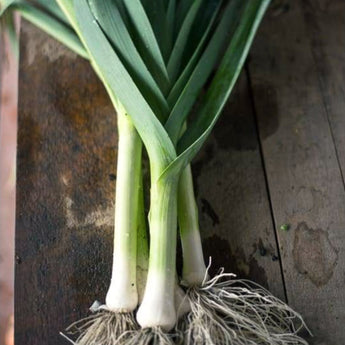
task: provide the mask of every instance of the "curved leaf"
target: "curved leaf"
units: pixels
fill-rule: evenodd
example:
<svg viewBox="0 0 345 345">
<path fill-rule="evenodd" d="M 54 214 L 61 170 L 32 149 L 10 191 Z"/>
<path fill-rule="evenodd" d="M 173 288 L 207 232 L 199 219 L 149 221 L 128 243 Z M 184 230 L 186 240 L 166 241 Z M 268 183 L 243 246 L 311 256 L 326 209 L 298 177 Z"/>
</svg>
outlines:
<svg viewBox="0 0 345 345">
<path fill-rule="evenodd" d="M 5 12 L 13 3 L 18 2 L 18 0 L 0 0 L 0 18 Z"/>
<path fill-rule="evenodd" d="M 13 10 L 20 12 L 21 16 L 50 35 L 65 45 L 70 49 L 79 55 L 88 60 L 88 55 L 80 41 L 78 37 L 72 29 L 50 15 L 28 3 L 23 1 L 15 1 L 10 5 Z"/>
<path fill-rule="evenodd" d="M 63 23 L 69 26 L 70 24 L 68 20 L 65 15 L 60 8 L 57 3 L 56 0 L 35 0 L 34 3 L 39 5 L 43 8 L 49 12 L 53 15 Z"/>
</svg>

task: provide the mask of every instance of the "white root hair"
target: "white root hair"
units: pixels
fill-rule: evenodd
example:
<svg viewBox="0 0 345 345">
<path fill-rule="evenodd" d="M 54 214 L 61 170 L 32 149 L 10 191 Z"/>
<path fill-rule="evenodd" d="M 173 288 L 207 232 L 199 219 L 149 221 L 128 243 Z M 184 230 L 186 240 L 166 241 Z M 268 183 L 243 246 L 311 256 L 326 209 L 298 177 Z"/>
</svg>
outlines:
<svg viewBox="0 0 345 345">
<path fill-rule="evenodd" d="M 71 324 L 66 330 L 66 332 L 69 336 L 78 338 L 74 341 L 64 334 L 60 333 L 63 337 L 75 345 L 95 345 L 126 344 L 126 337 L 123 336 L 126 332 L 138 330 L 139 326 L 136 321 L 133 313 L 116 313 L 101 308 L 100 310 L 89 316 Z M 120 338 L 123 342 L 118 342 Z"/>
<path fill-rule="evenodd" d="M 201 287 L 190 287 L 187 291 L 192 311 L 179 322 L 178 327 L 184 333 L 185 345 L 259 345 L 308 345 L 308 343 L 297 334 L 304 328 L 309 331 L 301 316 L 286 304 L 271 294 L 265 289 L 257 284 L 247 280 L 233 279 L 236 275 L 224 273 L 222 269 L 218 275 L 211 279 L 207 280 L 207 274 Z"/>
<path fill-rule="evenodd" d="M 173 332 L 166 332 L 159 327 L 154 327 L 150 328 L 145 328 L 132 331 L 125 332 L 113 345 L 120 345 L 124 344 L 129 345 L 171 345 L 182 344 L 182 335 L 180 331 Z"/>
</svg>

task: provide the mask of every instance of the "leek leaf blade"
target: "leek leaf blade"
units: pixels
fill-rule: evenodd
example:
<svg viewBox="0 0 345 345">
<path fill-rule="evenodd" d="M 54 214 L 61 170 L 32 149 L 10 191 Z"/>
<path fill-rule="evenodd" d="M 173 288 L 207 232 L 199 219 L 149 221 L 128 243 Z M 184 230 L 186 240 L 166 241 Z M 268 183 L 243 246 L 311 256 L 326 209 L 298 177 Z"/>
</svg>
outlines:
<svg viewBox="0 0 345 345">
<path fill-rule="evenodd" d="M 153 78 L 141 57 L 134 44 L 120 13 L 119 9 L 114 1 L 96 1 L 94 0 L 89 2 L 91 10 L 97 21 L 109 40 L 115 48 L 117 54 L 137 85 L 157 116 L 164 118 L 168 115 L 168 107 L 167 102 L 161 90 Z"/>
<path fill-rule="evenodd" d="M 188 37 L 191 29 L 202 3 L 202 0 L 195 0 L 191 6 L 179 31 L 170 56 L 167 67 L 169 76 L 171 81 L 175 81 L 178 75 L 181 66 L 181 62 L 184 50 L 188 41 Z"/>
<path fill-rule="evenodd" d="M 203 87 L 215 66 L 219 58 L 225 43 L 229 40 L 235 29 L 238 22 L 238 15 L 242 8 L 243 0 L 234 0 L 226 7 L 221 20 L 208 44 L 186 83 L 184 85 L 183 82 L 186 78 L 183 73 L 176 86 L 181 90 L 178 94 L 177 89 L 172 95 L 177 98 L 177 100 L 170 114 L 165 126 L 174 143 L 179 137 L 181 128 L 187 117 L 202 88 Z"/>
<path fill-rule="evenodd" d="M 165 0 L 141 0 L 146 13 L 148 17 L 154 32 L 156 38 L 161 49 L 162 55 L 165 62 L 168 52 L 166 48 L 165 35 L 166 34 L 165 29 L 165 16 L 161 14 L 165 13 Z"/>
<path fill-rule="evenodd" d="M 26 1 L 16 1 L 7 1 L 7 6 L 2 8 L 5 11 L 12 9 L 18 11 L 21 15 L 24 18 L 44 31 L 65 45 L 79 55 L 88 60 L 88 55 L 78 37 L 72 29 L 51 15 L 38 8 L 37 8 L 30 3 Z"/>
<path fill-rule="evenodd" d="M 124 4 L 125 5 L 132 22 L 136 30 L 136 34 L 142 43 L 144 49 L 140 50 L 141 55 L 151 71 L 155 79 L 163 89 L 167 89 L 170 85 L 168 74 L 164 60 L 150 21 L 140 0 L 123 0 Z"/>
<path fill-rule="evenodd" d="M 36 3 L 40 5 L 45 9 L 52 14 L 58 19 L 65 24 L 69 26 L 70 24 L 68 20 L 65 15 L 60 8 L 57 3 L 56 0 L 35 0 L 35 4 Z"/>
<path fill-rule="evenodd" d="M 256 32 L 266 10 L 271 0 L 248 0 L 238 26 L 222 60 L 221 64 L 209 88 L 207 93 L 200 106 L 200 112 L 196 120 L 192 125 L 188 127 L 178 143 L 177 149 L 178 157 L 165 169 L 159 178 L 164 179 L 168 176 L 174 176 L 181 173 L 182 169 L 193 159 L 207 138 L 214 126 L 232 90 L 246 59 L 250 47 L 253 41 Z"/>
</svg>

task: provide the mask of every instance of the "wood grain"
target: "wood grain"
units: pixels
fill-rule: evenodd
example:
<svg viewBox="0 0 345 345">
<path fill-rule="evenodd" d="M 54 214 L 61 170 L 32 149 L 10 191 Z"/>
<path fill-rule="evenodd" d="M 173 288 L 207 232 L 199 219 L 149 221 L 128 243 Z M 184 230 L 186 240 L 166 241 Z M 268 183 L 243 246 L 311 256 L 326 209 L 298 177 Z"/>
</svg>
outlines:
<svg viewBox="0 0 345 345">
<path fill-rule="evenodd" d="M 337 0 L 318 2 L 309 0 L 302 2 L 301 7 L 306 28 L 306 35 L 309 40 L 313 59 L 316 69 L 324 107 L 330 124 L 336 147 L 338 159 L 342 170 L 343 180 L 345 173 L 345 68 L 345 36 L 343 33 L 345 29 L 344 12 L 345 14 L 345 1 Z"/>
<path fill-rule="evenodd" d="M 317 49 L 310 40 L 310 33 L 304 10 L 312 2 L 286 2 L 281 11 L 271 10 L 265 19 L 255 43 L 250 64 L 250 72 L 266 169 L 276 228 L 278 235 L 288 299 L 291 305 L 303 314 L 315 336 L 309 340 L 310 344 L 325 345 L 340 345 L 344 343 L 345 335 L 345 294 L 344 283 L 345 261 L 345 193 L 340 169 L 324 102 L 324 87 L 320 89 L 320 68 L 315 62 L 315 53 Z M 333 7 L 335 12 L 337 1 L 318 1 L 313 3 Z M 334 25 L 328 28 L 328 35 L 340 35 L 338 26 Z M 280 230 L 280 226 L 285 223 L 290 225 L 290 230 L 286 231 Z M 337 103 L 337 94 L 332 94 L 332 98 Z M 312 36 L 317 37 L 318 30 Z M 332 89 L 327 92 L 329 96 Z"/>
</svg>

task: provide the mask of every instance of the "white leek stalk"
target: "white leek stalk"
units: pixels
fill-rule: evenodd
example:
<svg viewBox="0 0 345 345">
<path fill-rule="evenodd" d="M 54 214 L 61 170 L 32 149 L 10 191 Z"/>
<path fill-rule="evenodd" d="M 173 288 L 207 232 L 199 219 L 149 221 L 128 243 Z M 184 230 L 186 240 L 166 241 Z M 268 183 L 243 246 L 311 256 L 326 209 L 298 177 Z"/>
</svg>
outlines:
<svg viewBox="0 0 345 345">
<path fill-rule="evenodd" d="M 176 325 L 175 292 L 176 243 L 177 213 L 177 194 L 178 184 L 177 180 L 173 178 L 163 179 L 156 179 L 153 174 L 151 189 L 151 205 L 149 218 L 150 228 L 150 247 L 149 268 L 143 301 L 139 308 L 137 315 L 137 320 L 142 328 L 150 328 L 159 327 L 164 330 L 168 331 Z"/>
<path fill-rule="evenodd" d="M 178 216 L 181 239 L 183 255 L 183 270 L 182 279 L 184 284 L 188 286 L 201 285 L 205 278 L 206 274 L 206 268 L 204 260 L 201 240 L 198 219 L 198 211 L 195 199 L 191 168 L 189 164 L 182 173 L 179 181 L 178 202 Z"/>
<path fill-rule="evenodd" d="M 139 136 L 130 119 L 122 109 L 118 109 L 118 125 L 119 137 L 117 175 L 115 214 L 115 223 L 114 246 L 113 265 L 111 283 L 106 298 L 106 304 L 109 310 L 116 312 L 131 312 L 137 307 L 138 301 L 137 281 L 136 277 L 137 263 L 137 239 L 138 209 L 140 182 L 142 144 Z"/>
</svg>

